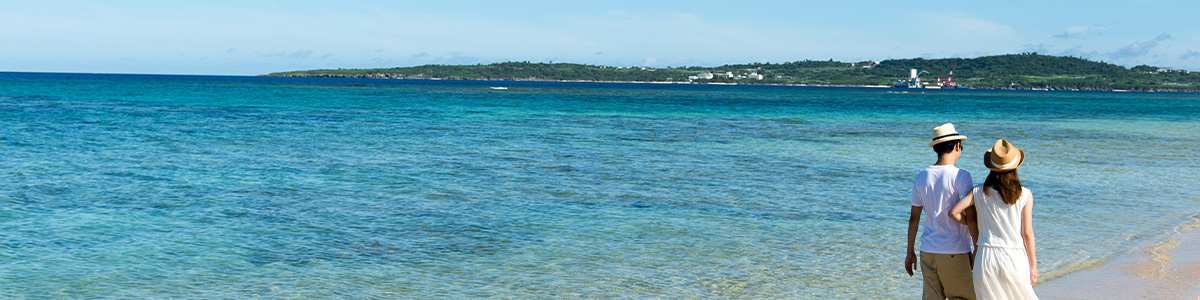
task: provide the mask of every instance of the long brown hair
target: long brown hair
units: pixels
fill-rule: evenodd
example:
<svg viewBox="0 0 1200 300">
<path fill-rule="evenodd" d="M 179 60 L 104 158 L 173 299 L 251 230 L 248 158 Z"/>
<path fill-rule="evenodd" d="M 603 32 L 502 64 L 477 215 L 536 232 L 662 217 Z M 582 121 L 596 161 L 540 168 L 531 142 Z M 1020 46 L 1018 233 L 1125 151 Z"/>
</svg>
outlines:
<svg viewBox="0 0 1200 300">
<path fill-rule="evenodd" d="M 1004 202 L 1010 205 L 1016 204 L 1022 193 L 1022 188 L 1016 169 L 1008 172 L 1001 172 L 991 171 L 987 177 L 983 185 L 984 194 L 990 194 L 991 190 L 998 192 Z"/>
</svg>

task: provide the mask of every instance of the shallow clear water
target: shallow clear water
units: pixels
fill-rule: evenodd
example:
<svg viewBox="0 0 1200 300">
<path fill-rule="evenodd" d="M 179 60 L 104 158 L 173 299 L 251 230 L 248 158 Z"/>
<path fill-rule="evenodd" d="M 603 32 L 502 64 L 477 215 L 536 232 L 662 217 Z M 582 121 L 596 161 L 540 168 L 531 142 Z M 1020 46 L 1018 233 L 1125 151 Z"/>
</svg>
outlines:
<svg viewBox="0 0 1200 300">
<path fill-rule="evenodd" d="M 1100 259 L 1176 226 L 1200 212 L 1200 160 L 1194 150 L 1200 143 L 1200 94 L 976 91 L 899 92 L 883 89 L 498 82 L 0 73 L 0 293 L 19 298 L 580 298 L 917 298 L 921 280 L 903 272 L 904 242 L 912 176 L 935 159 L 926 144 L 931 127 L 950 121 L 969 138 L 960 166 L 983 182 L 982 153 L 998 138 L 1007 138 L 1029 154 L 1020 176 L 1035 196 L 1040 268 L 1044 274 L 1090 259 Z"/>
</svg>

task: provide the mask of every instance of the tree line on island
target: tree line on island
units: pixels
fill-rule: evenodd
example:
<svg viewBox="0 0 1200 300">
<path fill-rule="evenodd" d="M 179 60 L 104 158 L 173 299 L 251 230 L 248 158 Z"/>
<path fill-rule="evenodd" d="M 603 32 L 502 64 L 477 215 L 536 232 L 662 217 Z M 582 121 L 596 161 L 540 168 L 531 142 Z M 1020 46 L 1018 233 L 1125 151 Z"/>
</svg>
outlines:
<svg viewBox="0 0 1200 300">
<path fill-rule="evenodd" d="M 422 79 L 568 81 L 776 84 L 862 86 L 890 86 L 898 80 L 907 80 L 911 69 L 926 71 L 921 80 L 932 83 L 939 77 L 944 80 L 952 69 L 954 82 L 967 87 L 978 88 L 1082 90 L 1192 91 L 1200 91 L 1200 73 L 1142 65 L 1131 68 L 1073 57 L 1051 56 L 1034 53 L 1022 53 L 974 58 L 914 59 L 893 59 L 876 62 L 850 62 L 805 60 L 782 63 L 733 64 L 716 67 L 674 67 L 664 68 L 603 66 L 567 63 L 506 62 L 483 65 L 428 65 L 409 67 L 371 69 L 327 69 L 271 73 L 265 76 L 298 77 L 330 77 Z"/>
</svg>

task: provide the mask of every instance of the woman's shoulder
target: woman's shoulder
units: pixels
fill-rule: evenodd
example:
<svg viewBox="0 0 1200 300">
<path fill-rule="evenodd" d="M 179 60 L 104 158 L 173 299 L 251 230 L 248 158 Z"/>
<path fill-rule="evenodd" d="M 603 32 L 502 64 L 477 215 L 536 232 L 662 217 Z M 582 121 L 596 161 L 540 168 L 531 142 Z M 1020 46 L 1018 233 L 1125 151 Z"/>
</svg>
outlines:
<svg viewBox="0 0 1200 300">
<path fill-rule="evenodd" d="M 972 195 L 976 198 L 975 201 L 979 203 L 986 201 L 985 199 L 989 197 L 989 193 L 985 192 L 985 189 L 989 189 L 981 184 L 974 187 L 971 191 Z"/>
<path fill-rule="evenodd" d="M 985 187 L 982 183 L 977 185 L 971 190 L 974 192 L 983 192 L 988 189 L 990 189 L 989 187 Z"/>
</svg>

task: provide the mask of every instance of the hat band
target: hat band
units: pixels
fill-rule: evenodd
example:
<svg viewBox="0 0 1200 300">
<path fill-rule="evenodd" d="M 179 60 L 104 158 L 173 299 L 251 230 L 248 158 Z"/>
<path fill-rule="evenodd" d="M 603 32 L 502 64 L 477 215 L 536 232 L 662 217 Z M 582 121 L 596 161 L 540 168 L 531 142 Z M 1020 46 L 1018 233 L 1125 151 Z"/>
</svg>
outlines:
<svg viewBox="0 0 1200 300">
<path fill-rule="evenodd" d="M 1006 164 L 1000 165 L 995 160 L 996 155 L 994 154 L 989 158 L 996 169 L 1007 169 L 1013 167 L 1021 161 L 1021 156 L 1019 152 L 1014 156 L 1013 160 Z"/>
<path fill-rule="evenodd" d="M 958 133 L 951 133 L 953 134 L 949 134 L 933 138 L 932 140 L 936 140 L 948 137 L 956 136 L 960 136 L 959 135 Z"/>
</svg>

